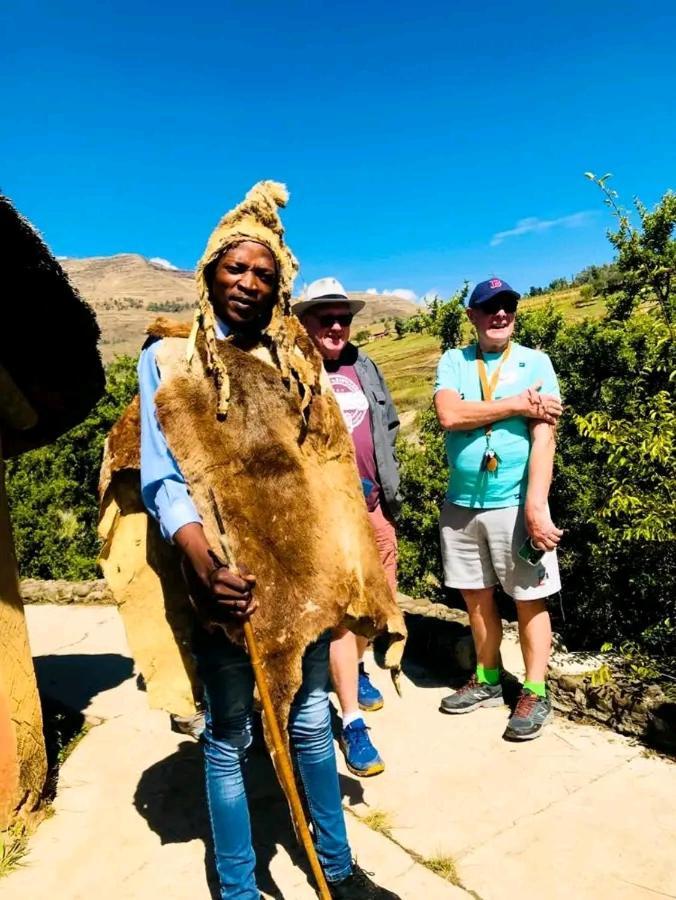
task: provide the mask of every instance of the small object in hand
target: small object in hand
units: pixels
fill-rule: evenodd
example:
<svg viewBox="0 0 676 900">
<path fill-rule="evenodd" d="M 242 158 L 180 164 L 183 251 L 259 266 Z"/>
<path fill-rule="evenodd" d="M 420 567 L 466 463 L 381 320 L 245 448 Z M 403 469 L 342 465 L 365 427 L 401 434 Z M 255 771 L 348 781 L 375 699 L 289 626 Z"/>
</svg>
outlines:
<svg viewBox="0 0 676 900">
<path fill-rule="evenodd" d="M 494 472 L 498 469 L 499 463 L 499 459 L 494 450 L 487 449 L 482 460 L 482 468 L 490 472 Z"/>
<path fill-rule="evenodd" d="M 532 566 L 537 566 L 544 555 L 545 550 L 535 546 L 531 538 L 529 536 L 520 548 L 518 552 L 518 556 L 527 563 Z"/>
</svg>

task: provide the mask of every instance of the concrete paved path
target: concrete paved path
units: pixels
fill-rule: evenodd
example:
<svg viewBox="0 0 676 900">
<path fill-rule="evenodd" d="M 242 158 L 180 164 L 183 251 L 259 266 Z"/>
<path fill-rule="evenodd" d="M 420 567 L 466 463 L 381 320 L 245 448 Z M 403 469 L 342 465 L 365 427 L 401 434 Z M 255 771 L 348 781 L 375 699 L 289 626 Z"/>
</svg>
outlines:
<svg viewBox="0 0 676 900">
<path fill-rule="evenodd" d="M 508 710 L 492 709 L 457 718 L 438 713 L 439 700 L 449 689 L 409 666 L 401 700 L 395 694 L 387 674 L 371 666 L 372 677 L 386 695 L 385 709 L 369 716 L 372 737 L 386 761 L 386 773 L 366 781 L 349 776 L 340 758 L 341 778 L 352 846 L 362 865 L 405 900 L 478 897 L 482 900 L 676 898 L 676 766 L 610 733 L 557 720 L 540 740 L 521 746 L 501 741 Z M 113 607 L 27 607 L 34 656 L 43 689 L 83 710 L 96 724 L 62 767 L 53 814 L 34 835 L 26 865 L 0 882 L 2 900 L 142 900 L 207 900 L 216 897 L 198 744 L 169 730 L 167 715 L 148 709 L 144 694 L 137 689 L 120 618 Z M 301 900 L 315 897 L 290 830 L 287 811 L 263 750 L 253 754 L 252 807 L 261 886 L 267 897 Z M 448 883 L 415 860 L 441 858 L 453 860 L 462 887 Z M 359 820 L 373 813 L 384 814 L 390 837 L 374 832 Z M 518 669 L 518 648 L 511 646 L 503 654 L 508 667 Z"/>
</svg>

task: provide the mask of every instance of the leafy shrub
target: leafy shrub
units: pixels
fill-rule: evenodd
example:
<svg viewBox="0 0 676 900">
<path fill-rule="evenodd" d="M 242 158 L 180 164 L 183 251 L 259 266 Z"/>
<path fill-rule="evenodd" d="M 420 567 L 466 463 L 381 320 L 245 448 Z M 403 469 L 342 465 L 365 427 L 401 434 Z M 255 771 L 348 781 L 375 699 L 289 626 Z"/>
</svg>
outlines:
<svg viewBox="0 0 676 900">
<path fill-rule="evenodd" d="M 440 581 L 441 563 L 438 526 L 439 512 L 445 495 L 448 479 L 443 435 L 438 425 L 434 409 L 428 409 L 420 415 L 419 447 L 404 440 L 400 441 L 397 449 L 401 474 L 401 489 L 403 500 L 398 526 L 399 561 L 398 566 L 399 581 L 402 589 L 413 596 L 422 596 L 438 599 L 441 595 Z"/>
<path fill-rule="evenodd" d="M 138 309 L 143 308 L 143 300 L 140 298 L 126 297 L 127 296 L 119 298 L 110 298 L 100 303 L 98 308 L 105 310 L 113 310 Z"/>
<path fill-rule="evenodd" d="M 148 303 L 147 307 L 148 311 L 157 312 L 179 312 L 194 307 L 194 303 L 191 301 L 185 301 L 180 298 L 176 298 L 175 300 L 155 301 Z"/>
<path fill-rule="evenodd" d="M 106 392 L 94 409 L 84 421 L 50 445 L 24 454 L 7 462 L 7 487 L 20 573 L 25 577 L 83 579 L 96 577 L 96 562 L 99 544 L 96 531 L 98 513 L 97 488 L 104 442 L 108 431 L 137 391 L 136 362 L 128 357 L 121 357 L 108 366 Z"/>
</svg>

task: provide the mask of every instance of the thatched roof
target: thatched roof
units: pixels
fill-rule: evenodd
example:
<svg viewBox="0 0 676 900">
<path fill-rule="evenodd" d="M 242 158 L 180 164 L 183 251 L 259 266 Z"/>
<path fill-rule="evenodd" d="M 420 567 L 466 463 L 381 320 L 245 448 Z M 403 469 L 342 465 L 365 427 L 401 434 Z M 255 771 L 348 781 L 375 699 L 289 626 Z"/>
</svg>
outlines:
<svg viewBox="0 0 676 900">
<path fill-rule="evenodd" d="M 0 432 L 4 457 L 48 443 L 83 419 L 104 391 L 105 377 L 97 346 L 99 329 L 93 312 L 72 287 L 61 267 L 33 228 L 14 208 L 8 198 L 0 195 L 0 313 L 2 320 L 0 331 Z"/>
</svg>

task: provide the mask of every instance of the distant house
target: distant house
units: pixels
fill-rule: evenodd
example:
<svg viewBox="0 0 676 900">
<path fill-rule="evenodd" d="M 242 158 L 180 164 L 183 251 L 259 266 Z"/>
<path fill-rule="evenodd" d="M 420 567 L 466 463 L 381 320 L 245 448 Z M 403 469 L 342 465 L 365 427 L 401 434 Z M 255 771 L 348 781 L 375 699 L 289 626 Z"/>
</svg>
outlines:
<svg viewBox="0 0 676 900">
<path fill-rule="evenodd" d="M 370 338 L 372 340 L 376 340 L 381 339 L 387 337 L 390 333 L 389 329 L 385 328 L 382 328 L 376 331 L 372 331 Z"/>
</svg>

